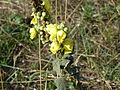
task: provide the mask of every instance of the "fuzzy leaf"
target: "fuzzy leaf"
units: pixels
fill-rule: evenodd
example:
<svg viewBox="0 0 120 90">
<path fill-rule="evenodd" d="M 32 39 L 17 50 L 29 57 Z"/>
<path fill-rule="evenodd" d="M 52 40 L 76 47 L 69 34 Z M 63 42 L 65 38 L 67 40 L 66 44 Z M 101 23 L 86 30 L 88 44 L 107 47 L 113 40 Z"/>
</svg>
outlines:
<svg viewBox="0 0 120 90">
<path fill-rule="evenodd" d="M 45 9 L 50 13 L 51 13 L 50 9 L 51 5 L 49 0 L 43 0 L 45 4 Z"/>
<path fill-rule="evenodd" d="M 66 83 L 63 77 L 60 77 L 58 78 L 54 81 L 57 87 L 57 90 L 66 90 Z"/>
<path fill-rule="evenodd" d="M 57 73 L 57 75 L 61 76 L 60 63 L 59 59 L 57 59 L 52 62 L 53 66 L 53 70 Z"/>
</svg>

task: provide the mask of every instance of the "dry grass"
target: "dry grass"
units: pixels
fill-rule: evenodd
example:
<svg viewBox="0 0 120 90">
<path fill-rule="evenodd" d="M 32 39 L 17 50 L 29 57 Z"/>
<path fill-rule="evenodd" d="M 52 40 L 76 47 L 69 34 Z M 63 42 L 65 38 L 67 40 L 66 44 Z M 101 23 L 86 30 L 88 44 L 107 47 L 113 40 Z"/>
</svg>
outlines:
<svg viewBox="0 0 120 90">
<path fill-rule="evenodd" d="M 66 21 L 67 25 L 68 25 L 71 36 L 74 41 L 75 45 L 75 50 L 76 52 L 74 56 L 76 61 L 75 60 L 75 64 L 81 67 L 80 75 L 85 78 L 80 80 L 80 85 L 82 85 L 85 89 L 92 90 L 119 90 L 120 88 L 120 4 L 119 6 L 120 1 L 118 0 L 67 0 L 67 8 L 65 8 L 66 6 L 65 0 L 58 0 L 58 8 L 54 8 L 56 7 L 55 2 L 56 4 L 55 0 L 51 0 L 53 12 L 52 18 L 53 18 L 52 22 L 56 22 L 59 23 L 63 21 Z M 26 43 L 21 42 L 15 38 L 15 40 L 11 43 L 17 43 L 15 47 L 10 45 L 8 50 L 10 51 L 12 58 L 13 59 L 9 58 L 10 54 L 8 54 L 8 60 L 12 61 L 15 56 L 17 61 L 15 66 L 8 65 L 4 64 L 0 64 L 1 65 L 3 65 L 0 70 L 1 82 L 0 89 L 5 88 L 3 89 L 11 90 L 15 89 L 16 90 L 20 89 L 27 90 L 33 90 L 34 88 L 39 89 L 39 74 L 38 53 L 38 49 L 37 45 L 38 45 L 37 41 L 33 42 L 34 44 L 30 45 L 24 44 Z M 24 16 L 25 18 L 30 17 L 31 11 L 31 2 L 27 0 L 1 0 L 0 3 L 0 16 L 7 15 L 9 16 L 12 13 L 18 13 Z M 46 85 L 46 80 L 51 83 L 57 77 L 53 76 L 49 70 L 51 70 L 51 65 L 50 61 L 52 56 L 48 50 L 48 46 L 44 46 L 41 51 L 42 55 L 41 57 L 42 59 L 42 83 Z M 3 35 L 5 36 L 0 35 L 0 40 L 2 40 L 1 38 L 7 37 L 9 35 Z M 9 40 L 13 41 L 13 36 Z M 1 41 L 7 43 L 9 42 L 5 39 L 7 41 Z M 45 85 L 43 85 L 43 88 L 45 88 Z M 56 10 L 57 12 L 57 17 L 56 14 Z M 51 90 L 53 89 L 49 89 L 47 90 Z M 34 45 L 36 46 L 31 46 Z"/>
</svg>

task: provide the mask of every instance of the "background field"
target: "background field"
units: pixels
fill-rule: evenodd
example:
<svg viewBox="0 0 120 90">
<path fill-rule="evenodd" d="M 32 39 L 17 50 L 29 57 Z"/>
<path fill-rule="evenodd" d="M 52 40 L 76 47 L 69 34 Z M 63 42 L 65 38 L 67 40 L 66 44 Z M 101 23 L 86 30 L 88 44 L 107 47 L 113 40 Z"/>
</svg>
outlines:
<svg viewBox="0 0 120 90">
<path fill-rule="evenodd" d="M 79 75 L 82 77 L 79 82 L 77 87 L 75 79 L 71 77 L 68 81 L 68 90 L 79 90 L 78 87 L 80 87 L 84 90 L 120 90 L 120 0 L 55 0 L 50 0 L 51 2 L 53 12 L 51 16 L 51 22 L 55 23 L 55 22 L 59 23 L 65 21 L 69 28 L 70 35 L 74 41 L 75 54 L 73 55 L 75 60 L 75 64 L 80 67 L 80 71 Z M 38 50 L 38 39 L 32 40 L 29 39 L 29 28 L 31 27 L 30 23 L 32 10 L 31 9 L 32 5 L 30 0 L 0 0 L 0 89 L 3 90 L 39 90 L 39 75 Z M 53 56 L 48 50 L 49 46 L 46 45 L 41 48 L 42 57 L 41 55 L 42 61 L 42 82 L 44 90 L 55 90 L 54 78 L 56 78 L 50 70 L 52 69 L 50 61 Z M 65 8 L 66 2 L 67 1 L 67 8 Z M 56 9 L 56 1 L 58 3 Z"/>
</svg>

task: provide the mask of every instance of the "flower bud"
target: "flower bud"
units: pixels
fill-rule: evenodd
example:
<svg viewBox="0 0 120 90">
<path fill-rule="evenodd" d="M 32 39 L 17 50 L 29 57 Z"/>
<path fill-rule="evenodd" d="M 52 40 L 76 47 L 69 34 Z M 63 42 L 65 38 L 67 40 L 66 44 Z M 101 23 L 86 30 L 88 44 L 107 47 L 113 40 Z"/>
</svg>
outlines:
<svg viewBox="0 0 120 90">
<path fill-rule="evenodd" d="M 39 20 L 40 16 L 40 12 L 37 13 L 37 17 Z"/>
<path fill-rule="evenodd" d="M 47 20 L 46 22 L 47 26 L 49 23 Z"/>
<path fill-rule="evenodd" d="M 43 35 L 43 33 L 44 32 L 40 31 L 40 35 Z"/>
<path fill-rule="evenodd" d="M 43 26 L 40 26 L 40 30 L 43 30 L 44 29 Z"/>
<path fill-rule="evenodd" d="M 45 39 L 43 37 L 39 39 L 42 41 Z"/>
<path fill-rule="evenodd" d="M 42 16 L 40 18 L 42 22 L 44 19 L 44 17 Z"/>
<path fill-rule="evenodd" d="M 42 41 L 42 44 L 45 44 L 45 41 Z"/>
<path fill-rule="evenodd" d="M 32 11 L 35 12 L 36 12 L 36 8 L 32 8 Z"/>
<path fill-rule="evenodd" d="M 62 29 L 65 27 L 64 23 L 62 23 L 59 25 L 61 30 Z"/>
<path fill-rule="evenodd" d="M 66 28 L 65 26 L 64 31 L 67 32 L 68 30 L 67 26 Z"/>
<path fill-rule="evenodd" d="M 45 3 L 43 0 L 43 3 L 40 5 L 43 5 L 44 7 Z"/>
<path fill-rule="evenodd" d="M 46 16 L 46 12 L 42 12 L 42 16 L 45 17 Z"/>
</svg>

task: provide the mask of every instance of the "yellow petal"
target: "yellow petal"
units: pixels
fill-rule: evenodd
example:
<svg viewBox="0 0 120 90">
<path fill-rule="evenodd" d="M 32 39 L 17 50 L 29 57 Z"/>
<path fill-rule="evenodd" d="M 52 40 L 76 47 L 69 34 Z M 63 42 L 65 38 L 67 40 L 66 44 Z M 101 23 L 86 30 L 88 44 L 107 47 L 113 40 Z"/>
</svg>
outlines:
<svg viewBox="0 0 120 90">
<path fill-rule="evenodd" d="M 57 28 L 57 24 L 49 24 L 48 26 L 47 24 L 46 30 L 50 35 L 50 40 L 53 41 L 57 36 L 57 30 L 58 32 Z"/>
<path fill-rule="evenodd" d="M 30 39 L 34 39 L 36 36 L 36 34 L 30 34 Z"/>
<path fill-rule="evenodd" d="M 35 28 L 30 28 L 30 31 L 28 32 L 33 33 L 36 31 Z"/>
<path fill-rule="evenodd" d="M 46 26 L 46 29 L 49 34 L 57 33 L 57 24 L 50 24 Z"/>
<path fill-rule="evenodd" d="M 37 25 L 37 18 L 33 18 L 31 21 L 31 24 L 35 25 L 36 23 Z"/>
<path fill-rule="evenodd" d="M 51 34 L 49 40 L 52 41 L 56 39 L 56 34 L 52 34 L 52 36 Z"/>
<path fill-rule="evenodd" d="M 50 49 L 50 51 L 54 54 L 58 53 L 57 52 L 60 48 L 60 46 L 58 42 L 52 42 Z"/>
<path fill-rule="evenodd" d="M 35 29 L 36 28 L 30 28 L 30 38 L 33 39 L 36 37 L 37 33 Z"/>
<path fill-rule="evenodd" d="M 66 50 L 65 49 L 64 54 L 69 54 L 73 51 L 69 50 Z"/>
<path fill-rule="evenodd" d="M 61 30 L 57 32 L 57 39 L 59 43 L 62 43 L 66 37 L 66 33 L 62 30 Z"/>
<path fill-rule="evenodd" d="M 63 42 L 64 54 L 68 54 L 72 52 L 73 50 L 73 41 L 70 39 L 65 39 L 64 44 Z"/>
</svg>

